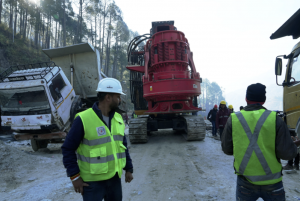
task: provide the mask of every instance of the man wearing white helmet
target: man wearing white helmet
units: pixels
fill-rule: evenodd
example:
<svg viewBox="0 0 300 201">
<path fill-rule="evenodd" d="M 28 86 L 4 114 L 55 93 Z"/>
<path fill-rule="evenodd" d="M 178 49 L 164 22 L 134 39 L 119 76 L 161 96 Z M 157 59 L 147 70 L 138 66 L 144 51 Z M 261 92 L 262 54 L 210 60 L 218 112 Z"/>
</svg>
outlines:
<svg viewBox="0 0 300 201">
<path fill-rule="evenodd" d="M 121 102 L 120 94 L 123 94 L 121 85 L 119 81 L 113 78 L 105 78 L 98 83 L 97 94 L 99 101 L 94 103 L 93 107 L 81 112 L 76 115 L 71 129 L 68 134 L 62 147 L 63 161 L 64 165 L 67 170 L 67 174 L 70 178 L 73 184 L 75 191 L 82 194 L 84 201 L 102 200 L 103 198 L 107 201 L 122 201 L 122 190 L 121 183 L 122 169 L 126 170 L 125 178 L 125 182 L 131 183 L 132 179 L 133 168 L 131 159 L 128 151 L 126 138 L 124 134 L 125 126 L 121 115 L 115 112 Z"/>
</svg>

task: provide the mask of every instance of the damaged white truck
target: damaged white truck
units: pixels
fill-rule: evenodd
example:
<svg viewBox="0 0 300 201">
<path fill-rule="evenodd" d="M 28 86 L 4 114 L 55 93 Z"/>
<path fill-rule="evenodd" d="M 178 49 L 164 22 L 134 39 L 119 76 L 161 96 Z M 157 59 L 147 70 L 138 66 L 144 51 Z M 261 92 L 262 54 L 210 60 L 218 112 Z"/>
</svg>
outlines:
<svg viewBox="0 0 300 201">
<path fill-rule="evenodd" d="M 99 51 L 88 43 L 81 44 L 58 48 L 43 50 L 44 53 L 50 58 L 51 62 L 13 66 L 0 74 L 0 92 L 1 114 L 1 124 L 2 130 L 12 130 L 16 140 L 31 140 L 31 144 L 34 151 L 47 147 L 48 143 L 62 143 L 71 127 L 72 123 L 77 112 L 90 108 L 97 99 L 97 94 L 96 89 L 98 82 L 106 77 L 101 70 Z M 122 102 L 118 112 L 122 113 L 126 111 L 126 105 L 124 97 L 122 97 Z"/>
</svg>

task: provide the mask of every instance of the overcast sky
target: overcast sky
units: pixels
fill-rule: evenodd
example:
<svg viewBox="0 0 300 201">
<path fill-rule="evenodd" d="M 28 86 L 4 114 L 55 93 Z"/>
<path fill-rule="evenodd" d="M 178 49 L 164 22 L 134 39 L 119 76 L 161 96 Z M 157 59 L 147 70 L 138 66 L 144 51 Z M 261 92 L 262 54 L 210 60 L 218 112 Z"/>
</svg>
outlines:
<svg viewBox="0 0 300 201">
<path fill-rule="evenodd" d="M 274 69 L 276 55 L 289 54 L 292 48 L 299 40 L 293 40 L 291 36 L 274 40 L 270 40 L 270 36 L 291 16 L 300 8 L 300 0 L 251 0 L 246 1 L 240 0 L 155 0 L 148 1 L 142 0 L 115 0 L 116 4 L 120 7 L 123 13 L 124 20 L 130 29 L 139 32 L 139 34 L 149 33 L 152 21 L 159 21 L 174 20 L 178 30 L 184 32 L 189 42 L 191 49 L 194 54 L 194 59 L 195 65 L 202 78 L 207 78 L 211 81 L 215 81 L 225 89 L 225 98 L 233 103 L 235 108 L 245 104 L 245 94 L 247 86 L 253 83 L 260 82 L 271 88 L 276 87 Z M 282 97 L 282 88 L 278 86 L 278 92 L 273 90 L 277 94 Z M 269 100 L 267 92 L 267 102 L 271 100 L 274 95 L 270 92 Z M 283 108 L 280 104 L 279 108 Z"/>
</svg>

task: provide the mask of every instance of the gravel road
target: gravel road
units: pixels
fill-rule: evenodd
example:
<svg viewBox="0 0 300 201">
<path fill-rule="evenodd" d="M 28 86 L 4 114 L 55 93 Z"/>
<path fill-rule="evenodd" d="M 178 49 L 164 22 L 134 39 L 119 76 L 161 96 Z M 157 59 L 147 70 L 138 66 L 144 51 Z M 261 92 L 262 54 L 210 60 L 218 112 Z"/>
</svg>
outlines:
<svg viewBox="0 0 300 201">
<path fill-rule="evenodd" d="M 130 145 L 130 153 L 133 160 L 134 170 L 134 179 L 130 184 L 125 183 L 124 174 L 122 179 L 123 193 L 123 201 L 165 201 L 169 200 L 178 201 L 226 200 L 231 201 L 235 200 L 235 194 L 236 176 L 233 170 L 233 157 L 225 155 L 221 149 L 220 141 L 207 136 L 204 141 L 187 142 L 181 134 L 168 130 L 161 130 L 152 134 L 148 143 L 144 144 L 136 144 Z M 50 144 L 47 149 L 43 149 L 36 152 L 32 151 L 29 141 L 11 142 L 0 141 L 0 169 L 2 173 L 0 177 L 1 182 L 0 187 L 0 200 L 7 201 L 15 200 L 48 201 L 82 200 L 81 196 L 75 193 L 70 180 L 66 176 L 65 170 L 62 164 L 62 157 L 60 148 L 61 144 Z M 292 174 L 284 174 L 283 180 L 287 196 L 287 200 L 300 200 L 300 191 L 299 172 Z"/>
</svg>

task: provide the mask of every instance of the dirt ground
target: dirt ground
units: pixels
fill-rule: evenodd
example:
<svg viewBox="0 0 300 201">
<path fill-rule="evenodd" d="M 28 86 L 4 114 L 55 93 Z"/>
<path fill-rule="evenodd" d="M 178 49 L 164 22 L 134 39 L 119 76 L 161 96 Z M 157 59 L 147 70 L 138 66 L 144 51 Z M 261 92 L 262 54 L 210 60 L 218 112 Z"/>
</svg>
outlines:
<svg viewBox="0 0 300 201">
<path fill-rule="evenodd" d="M 130 153 L 133 160 L 134 170 L 134 180 L 129 184 L 125 184 L 124 173 L 122 178 L 123 196 L 123 201 L 191 201 L 222 200 L 231 201 L 235 200 L 236 176 L 233 170 L 233 157 L 225 155 L 221 149 L 220 141 L 211 138 L 209 131 L 204 141 L 187 142 L 180 133 L 176 133 L 170 130 L 162 130 L 152 134 L 148 143 L 144 144 L 136 144 L 130 145 Z M 28 200 L 33 201 L 49 201 L 82 200 L 82 196 L 74 192 L 71 182 L 67 176 L 62 163 L 61 144 L 50 144 L 47 149 L 43 149 L 36 152 L 32 151 L 30 141 L 23 141 L 19 142 L 13 141 L 0 140 L 0 201 Z M 299 171 L 293 174 L 288 174 L 284 173 L 283 179 L 287 200 L 300 200 L 300 192 Z M 283 161 L 284 166 L 287 161 Z"/>
</svg>

